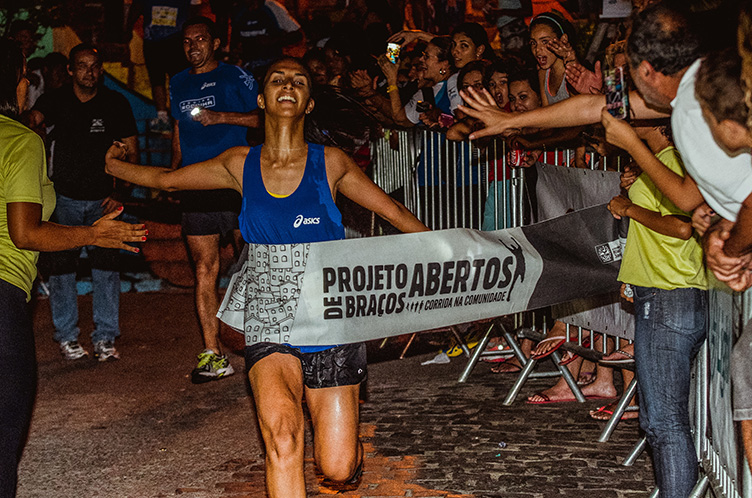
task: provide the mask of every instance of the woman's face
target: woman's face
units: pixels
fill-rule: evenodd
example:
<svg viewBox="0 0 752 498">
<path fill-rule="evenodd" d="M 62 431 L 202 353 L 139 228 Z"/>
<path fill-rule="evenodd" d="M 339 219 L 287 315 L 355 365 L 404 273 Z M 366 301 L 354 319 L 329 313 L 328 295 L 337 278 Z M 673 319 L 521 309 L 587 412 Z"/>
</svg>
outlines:
<svg viewBox="0 0 752 498">
<path fill-rule="evenodd" d="M 530 36 L 530 45 L 532 53 L 538 63 L 540 69 L 549 69 L 556 62 L 557 58 L 547 47 L 548 42 L 559 39 L 553 29 L 547 25 L 543 24 L 537 24 L 531 29 Z"/>
<path fill-rule="evenodd" d="M 449 76 L 449 65 L 448 61 L 440 61 L 439 56 L 441 49 L 433 44 L 429 43 L 422 56 L 421 60 L 425 67 L 425 72 L 424 77 L 433 81 L 442 81 Z"/>
<path fill-rule="evenodd" d="M 339 52 L 331 48 L 326 48 L 325 51 L 326 63 L 329 75 L 332 77 L 341 76 L 345 74 L 347 70 L 347 66 L 348 62 L 346 56 L 341 55 Z"/>
<path fill-rule="evenodd" d="M 480 92 L 484 88 L 483 83 L 483 76 L 481 72 L 477 70 L 473 70 L 466 74 L 463 79 L 461 83 L 461 89 L 465 90 L 470 87 L 473 87 L 476 91 Z"/>
<path fill-rule="evenodd" d="M 509 94 L 508 77 L 507 73 L 495 72 L 492 75 L 488 84 L 488 89 L 494 98 L 498 106 L 502 109 L 509 101 Z"/>
<path fill-rule="evenodd" d="M 273 64 L 269 69 L 264 84 L 263 94 L 259 99 L 259 105 L 268 115 L 289 116 L 300 116 L 313 110 L 313 101 L 311 97 L 311 84 L 306 70 L 301 64 L 291 60 L 283 60 Z"/>
<path fill-rule="evenodd" d="M 509 84 L 509 99 L 513 112 L 525 112 L 533 110 L 541 106 L 540 96 L 532 89 L 528 81 L 524 80 L 514 81 Z"/>
<path fill-rule="evenodd" d="M 325 64 L 321 61 L 316 59 L 311 59 L 308 63 L 308 69 L 311 74 L 315 84 L 323 85 L 327 84 L 329 80 L 327 72 L 327 68 Z"/>
<path fill-rule="evenodd" d="M 454 60 L 455 66 L 459 69 L 465 66 L 469 62 L 480 59 L 484 50 L 483 46 L 477 47 L 470 37 L 463 33 L 458 33 L 453 36 L 451 54 Z"/>
</svg>

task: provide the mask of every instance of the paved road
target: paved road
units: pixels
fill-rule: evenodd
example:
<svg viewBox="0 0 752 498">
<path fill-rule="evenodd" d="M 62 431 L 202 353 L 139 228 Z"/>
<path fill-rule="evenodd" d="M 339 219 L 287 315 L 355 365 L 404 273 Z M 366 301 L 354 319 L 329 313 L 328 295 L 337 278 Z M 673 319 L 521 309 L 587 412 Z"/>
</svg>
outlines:
<svg viewBox="0 0 752 498">
<path fill-rule="evenodd" d="M 19 498 L 142 497 L 232 498 L 263 497 L 263 451 L 255 424 L 253 404 L 242 375 L 194 387 L 187 378 L 201 345 L 192 310 L 192 295 L 185 293 L 128 294 L 122 296 L 122 338 L 117 342 L 124 358 L 118 362 L 99 364 L 92 360 L 69 363 L 59 357 L 45 300 L 37 304 L 35 318 L 40 375 L 40 388 L 31 432 L 20 470 Z M 551 497 L 620 498 L 648 496 L 653 476 L 645 455 L 631 469 L 618 465 L 638 436 L 635 422 L 622 423 L 609 444 L 595 443 L 602 426 L 585 415 L 598 403 L 503 407 L 500 402 L 511 384 L 512 377 L 491 374 L 487 365 L 480 365 L 467 385 L 455 384 L 463 361 L 455 358 L 450 365 L 419 366 L 421 361 L 431 357 L 429 339 L 442 337 L 426 333 L 411 350 L 416 354 L 402 361 L 395 359 L 400 349 L 399 338 L 382 352 L 369 343 L 370 372 L 362 406 L 362 437 L 367 453 L 363 480 L 359 490 L 339 492 L 345 496 L 376 497 L 470 497 L 547 498 Z M 312 463 L 309 446 L 307 470 L 309 496 L 328 496 L 339 491 L 321 486 Z M 88 346 L 90 311 L 82 313 L 82 342 Z M 552 381 L 532 381 L 522 394 L 532 393 Z M 231 357 L 236 370 L 242 370 L 242 357 Z M 81 298 L 83 309 L 90 309 L 90 298 Z"/>
</svg>

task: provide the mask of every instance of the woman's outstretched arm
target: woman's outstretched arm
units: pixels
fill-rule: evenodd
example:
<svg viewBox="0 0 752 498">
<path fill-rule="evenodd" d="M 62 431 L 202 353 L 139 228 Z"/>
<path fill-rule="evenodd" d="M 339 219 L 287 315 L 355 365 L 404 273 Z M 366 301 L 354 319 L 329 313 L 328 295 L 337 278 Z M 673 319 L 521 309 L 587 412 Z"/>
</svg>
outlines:
<svg viewBox="0 0 752 498">
<path fill-rule="evenodd" d="M 145 166 L 129 163 L 123 160 L 126 156 L 126 150 L 123 144 L 115 143 L 108 151 L 105 157 L 106 163 L 106 173 L 129 182 L 149 187 L 168 191 L 193 190 L 233 189 L 242 193 L 242 171 L 244 162 L 248 152 L 248 147 L 234 147 L 211 159 L 175 170 L 168 168 Z"/>
<path fill-rule="evenodd" d="M 403 205 L 389 196 L 359 169 L 351 158 L 339 149 L 326 147 L 326 156 L 327 172 L 330 178 L 335 178 L 334 193 L 338 192 L 360 205 L 374 212 L 403 232 L 415 232 L 426 231 L 430 230 Z"/>
</svg>

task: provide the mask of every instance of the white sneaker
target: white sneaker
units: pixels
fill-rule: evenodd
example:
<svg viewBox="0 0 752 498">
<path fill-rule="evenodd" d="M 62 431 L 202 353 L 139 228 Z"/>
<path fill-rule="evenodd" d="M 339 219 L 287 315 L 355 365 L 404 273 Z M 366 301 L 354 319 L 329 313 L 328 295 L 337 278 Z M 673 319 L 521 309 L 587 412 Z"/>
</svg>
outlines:
<svg viewBox="0 0 752 498">
<path fill-rule="evenodd" d="M 88 356 L 89 352 L 84 349 L 77 341 L 66 341 L 59 344 L 62 356 L 67 360 L 76 360 Z"/>
<path fill-rule="evenodd" d="M 97 359 L 101 362 L 108 361 L 112 361 L 120 359 L 119 353 L 114 346 L 114 342 L 110 341 L 99 341 L 94 344 L 94 354 Z"/>
</svg>

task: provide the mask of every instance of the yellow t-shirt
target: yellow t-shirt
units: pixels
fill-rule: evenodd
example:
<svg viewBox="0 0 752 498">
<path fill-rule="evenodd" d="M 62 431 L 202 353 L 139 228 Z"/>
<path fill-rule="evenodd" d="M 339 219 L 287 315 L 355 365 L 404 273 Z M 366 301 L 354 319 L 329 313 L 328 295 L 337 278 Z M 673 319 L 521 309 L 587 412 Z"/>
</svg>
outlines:
<svg viewBox="0 0 752 498">
<path fill-rule="evenodd" d="M 623 282 L 643 287 L 653 287 L 668 290 L 679 288 L 692 288 L 707 289 L 707 281 L 703 261 L 702 249 L 696 232 L 688 241 L 660 234 L 631 219 L 626 244 L 618 279 Z M 663 215 L 671 215 L 692 216 L 678 209 L 655 185 L 644 172 L 638 177 L 629 190 L 629 198 L 636 205 Z M 681 176 L 685 175 L 683 164 L 677 149 L 671 145 L 655 156 L 670 169 Z"/>
<path fill-rule="evenodd" d="M 55 207 L 55 195 L 52 183 L 47 176 L 44 144 L 40 137 L 29 129 L 11 118 L 0 115 L 0 279 L 18 287 L 26 292 L 29 300 L 33 282 L 36 276 L 36 263 L 39 252 L 18 249 L 10 238 L 8 227 L 7 210 L 7 203 L 22 202 L 42 204 L 42 220 L 48 221 Z"/>
</svg>

